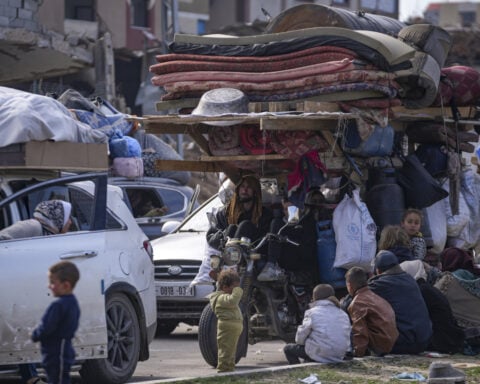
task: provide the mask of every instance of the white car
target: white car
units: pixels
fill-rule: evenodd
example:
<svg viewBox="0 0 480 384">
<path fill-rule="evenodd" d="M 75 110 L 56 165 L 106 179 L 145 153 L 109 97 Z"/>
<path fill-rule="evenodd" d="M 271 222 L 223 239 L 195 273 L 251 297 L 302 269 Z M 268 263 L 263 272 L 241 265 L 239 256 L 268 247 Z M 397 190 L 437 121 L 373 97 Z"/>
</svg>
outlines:
<svg viewBox="0 0 480 384">
<path fill-rule="evenodd" d="M 3 294 L 0 309 L 0 331 L 2 347 L 0 351 L 0 370 L 28 362 L 41 363 L 39 344 L 30 340 L 31 332 L 38 324 L 45 310 L 53 299 L 48 288 L 47 273 L 50 266 L 60 260 L 69 260 L 75 263 L 80 271 L 80 279 L 74 291 L 81 308 L 80 324 L 73 341 L 77 363 L 81 365 L 80 374 L 85 382 L 116 384 L 127 382 L 133 374 L 138 362 L 149 358 L 149 343 L 153 340 L 156 326 L 156 311 L 154 277 L 151 248 L 147 238 L 136 222 L 122 198 L 122 191 L 117 187 L 107 185 L 107 173 L 74 175 L 51 179 L 52 174 L 38 173 L 22 173 L 2 170 L 0 174 L 0 230 L 19 220 L 31 219 L 34 208 L 40 201 L 56 198 L 64 199 L 72 204 L 73 228 L 65 234 L 0 241 L 0 290 Z"/>
<path fill-rule="evenodd" d="M 167 232 L 172 226 L 176 228 L 170 233 L 151 242 L 154 254 L 156 295 L 157 299 L 157 335 L 167 335 L 174 330 L 180 321 L 192 325 L 197 325 L 204 307 L 208 302 L 207 295 L 213 291 L 214 286 L 207 276 L 203 283 L 192 285 L 192 281 L 197 276 L 205 254 L 206 242 L 206 233 L 209 227 L 207 213 L 223 205 L 218 195 L 214 195 L 190 215 L 179 225 L 175 222 L 165 222 L 163 229 Z"/>
</svg>

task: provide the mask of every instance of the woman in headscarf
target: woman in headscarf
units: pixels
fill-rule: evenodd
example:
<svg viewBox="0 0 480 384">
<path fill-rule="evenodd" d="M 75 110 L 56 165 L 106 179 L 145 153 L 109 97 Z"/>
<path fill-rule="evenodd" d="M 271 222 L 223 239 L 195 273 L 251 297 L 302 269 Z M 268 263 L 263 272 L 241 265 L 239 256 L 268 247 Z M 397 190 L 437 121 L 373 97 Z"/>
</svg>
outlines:
<svg viewBox="0 0 480 384">
<path fill-rule="evenodd" d="M 0 231 L 0 240 L 5 240 L 49 235 L 62 233 L 66 233 L 69 229 L 71 225 L 71 203 L 61 200 L 49 200 L 39 203 L 36 207 L 33 214 L 33 218 L 17 222 L 10 226 Z"/>
<path fill-rule="evenodd" d="M 476 275 L 480 275 L 480 269 L 475 265 L 473 257 L 470 253 L 465 250 L 454 247 L 450 247 L 452 248 L 447 248 L 441 252 L 440 256 L 440 260 L 442 267 L 442 271 L 445 272 L 446 271 L 453 272 L 459 269 L 463 269 L 468 271 Z"/>
<path fill-rule="evenodd" d="M 428 350 L 436 351 L 442 353 L 454 354 L 462 351 L 464 343 L 464 332 L 462 328 L 458 326 L 448 300 L 440 290 L 426 282 L 427 274 L 424 268 L 424 264 L 420 259 L 401 262 L 400 266 L 403 270 L 414 278 L 419 286 L 423 298 L 427 307 L 432 325 L 433 334 L 428 347 Z"/>
</svg>

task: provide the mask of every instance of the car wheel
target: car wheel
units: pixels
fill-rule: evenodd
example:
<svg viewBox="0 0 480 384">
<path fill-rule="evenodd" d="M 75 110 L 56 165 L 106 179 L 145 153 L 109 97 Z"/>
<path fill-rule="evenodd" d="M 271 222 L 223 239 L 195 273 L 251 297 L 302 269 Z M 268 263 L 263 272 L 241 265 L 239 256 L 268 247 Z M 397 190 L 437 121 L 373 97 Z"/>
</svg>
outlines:
<svg viewBox="0 0 480 384">
<path fill-rule="evenodd" d="M 140 348 L 140 328 L 138 318 L 134 308 L 130 300 L 123 294 L 115 293 L 108 296 L 106 300 L 106 314 L 108 338 L 108 358 L 87 360 L 83 363 L 80 373 L 83 380 L 88 383 L 107 384 L 119 384 L 127 382 L 132 376 L 135 370 L 139 358 Z"/>
<path fill-rule="evenodd" d="M 157 319 L 156 337 L 166 336 L 173 332 L 179 323 L 177 321 L 173 321 L 163 320 Z"/>
</svg>

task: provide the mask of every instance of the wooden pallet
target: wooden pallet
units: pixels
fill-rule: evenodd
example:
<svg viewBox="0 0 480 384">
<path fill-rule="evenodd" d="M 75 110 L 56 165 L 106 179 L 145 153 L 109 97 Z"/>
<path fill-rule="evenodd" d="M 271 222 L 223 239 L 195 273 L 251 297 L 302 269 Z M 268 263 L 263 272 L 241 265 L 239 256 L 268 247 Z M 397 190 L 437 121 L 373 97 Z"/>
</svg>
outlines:
<svg viewBox="0 0 480 384">
<path fill-rule="evenodd" d="M 351 172 L 353 167 L 345 158 L 342 150 L 336 140 L 336 135 L 339 128 L 346 120 L 361 117 L 354 113 L 345 113 L 340 111 L 337 103 L 307 100 L 293 102 L 249 103 L 249 113 L 214 116 L 198 116 L 189 114 L 198 103 L 199 99 L 182 99 L 157 103 L 157 109 L 170 112 L 170 114 L 146 116 L 142 118 L 133 118 L 144 126 L 147 133 L 158 134 L 189 134 L 205 154 L 196 159 L 176 161 L 170 160 L 158 160 L 156 166 L 157 170 L 183 170 L 207 172 L 226 172 L 234 180 L 241 171 L 234 164 L 244 161 L 273 162 L 286 159 L 279 155 L 213 156 L 209 149 L 207 135 L 211 129 L 216 129 L 208 123 L 216 122 L 233 122 L 251 125 L 258 125 L 261 130 L 315 130 L 330 144 L 330 150 L 320 153 L 322 160 L 329 170 L 334 173 Z M 430 122 L 440 122 L 454 127 L 459 130 L 469 130 L 480 123 L 472 119 L 475 112 L 473 108 L 467 107 L 459 108 L 461 118 L 457 121 L 453 118 L 451 108 L 439 108 L 407 109 L 403 107 L 390 108 L 390 116 L 389 123 L 398 131 L 404 131 L 408 125 L 415 121 Z M 181 109 L 185 112 L 178 113 Z"/>
</svg>

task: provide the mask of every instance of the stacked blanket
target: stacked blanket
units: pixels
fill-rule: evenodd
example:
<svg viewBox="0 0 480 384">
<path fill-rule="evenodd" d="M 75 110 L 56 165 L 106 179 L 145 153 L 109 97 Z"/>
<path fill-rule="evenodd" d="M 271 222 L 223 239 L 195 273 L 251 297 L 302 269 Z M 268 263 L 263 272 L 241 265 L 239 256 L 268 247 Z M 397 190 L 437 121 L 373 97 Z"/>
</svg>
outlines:
<svg viewBox="0 0 480 384">
<path fill-rule="evenodd" d="M 363 100 L 382 100 L 382 106 L 403 104 L 412 107 L 422 107 L 430 105 L 436 97 L 440 78 L 440 68 L 443 63 L 438 63 L 438 53 L 435 57 L 416 49 L 407 41 L 413 34 L 403 33 L 403 40 L 379 32 L 354 30 L 332 27 L 318 27 L 307 29 L 239 38 L 177 35 L 170 47 L 171 54 L 157 56 L 158 64 L 152 65 L 150 71 L 155 74 L 152 79 L 153 84 L 162 87 L 165 92 L 161 100 L 171 100 L 189 97 L 198 98 L 208 90 L 227 87 L 241 89 L 252 102 L 286 101 L 312 99 L 323 101 L 349 102 Z"/>
</svg>

